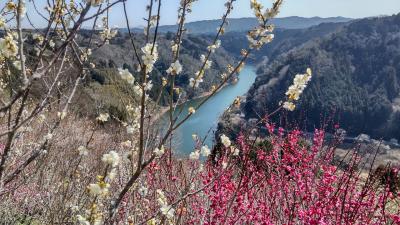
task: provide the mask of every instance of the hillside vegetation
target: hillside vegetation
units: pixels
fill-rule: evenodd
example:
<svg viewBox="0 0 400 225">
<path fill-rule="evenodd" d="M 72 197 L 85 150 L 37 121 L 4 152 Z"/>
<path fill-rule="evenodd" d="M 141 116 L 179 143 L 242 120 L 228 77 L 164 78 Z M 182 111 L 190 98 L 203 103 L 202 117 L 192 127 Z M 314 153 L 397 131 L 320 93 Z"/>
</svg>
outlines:
<svg viewBox="0 0 400 225">
<path fill-rule="evenodd" d="M 134 52 L 128 34 L 119 33 L 110 43 L 94 50 L 91 56 L 91 59 L 97 67 L 91 70 L 91 77 L 86 81 L 84 89 L 77 99 L 79 107 L 77 107 L 81 113 L 93 112 L 95 108 L 108 111 L 116 115 L 123 116 L 126 103 L 133 94 L 133 90 L 126 85 L 119 77 L 118 68 L 128 69 L 139 81 L 139 73 L 136 72 L 137 62 L 134 58 Z M 210 45 L 212 36 L 189 36 L 183 39 L 181 47 L 181 55 L 180 59 L 184 69 L 182 73 L 176 77 L 175 88 L 179 88 L 179 93 L 175 93 L 174 98 L 175 102 L 180 94 L 181 99 L 187 98 L 189 99 L 194 98 L 210 90 L 211 86 L 220 82 L 220 76 L 227 64 L 233 64 L 234 58 L 227 53 L 223 48 L 219 49 L 211 56 L 212 66 L 207 72 L 204 77 L 204 81 L 198 88 L 194 89 L 189 86 L 189 78 L 194 77 L 200 66 L 200 56 L 206 53 L 205 46 Z M 174 35 L 170 33 L 160 35 L 157 42 L 159 51 L 159 59 L 154 66 L 154 69 L 150 76 L 153 83 L 153 89 L 148 93 L 155 102 L 159 96 L 162 78 L 166 76 L 166 71 L 172 62 L 171 42 Z M 168 83 L 165 90 L 161 95 L 159 103 L 164 106 L 168 100 L 170 88 Z M 140 34 L 135 34 L 134 38 L 138 46 L 144 46 L 144 35 Z M 86 32 L 82 32 L 81 42 L 89 41 L 90 33 Z M 94 40 L 99 39 L 95 34 Z"/>
<path fill-rule="evenodd" d="M 395 138 L 400 138 L 400 98 L 399 94 L 400 88 L 400 14 L 389 17 L 362 19 L 343 27 L 329 36 L 316 39 L 307 43 L 300 48 L 296 48 L 287 53 L 282 54 L 270 64 L 261 66 L 258 71 L 259 76 L 247 96 L 247 103 L 242 107 L 247 119 L 256 117 L 276 108 L 281 100 L 284 100 L 285 92 L 292 81 L 295 74 L 299 71 L 304 71 L 310 64 L 314 73 L 311 83 L 305 92 L 295 112 L 287 115 L 287 119 L 300 118 L 306 118 L 304 126 L 310 129 L 327 122 L 327 118 L 331 116 L 351 135 L 356 135 L 360 133 L 368 133 L 374 137 Z"/>
<path fill-rule="evenodd" d="M 259 51 L 254 51 L 250 59 L 252 63 L 257 64 L 263 65 L 275 59 L 282 54 L 286 53 L 294 48 L 296 48 L 309 41 L 314 39 L 323 37 L 336 31 L 348 23 L 343 22 L 339 22 L 335 23 L 333 22 L 331 23 L 324 23 L 305 29 L 287 29 L 277 28 L 274 32 L 274 40 L 267 45 L 262 47 Z M 229 32 L 222 37 L 222 46 L 233 55 L 237 55 L 240 50 L 244 48 L 248 45 L 248 41 L 245 32 Z"/>
</svg>

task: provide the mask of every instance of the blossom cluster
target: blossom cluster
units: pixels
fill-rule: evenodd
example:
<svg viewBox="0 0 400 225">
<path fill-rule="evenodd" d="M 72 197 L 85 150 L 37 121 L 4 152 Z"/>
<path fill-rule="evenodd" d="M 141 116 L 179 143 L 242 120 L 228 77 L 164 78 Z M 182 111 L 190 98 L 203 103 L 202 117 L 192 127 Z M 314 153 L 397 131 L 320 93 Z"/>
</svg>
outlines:
<svg viewBox="0 0 400 225">
<path fill-rule="evenodd" d="M 193 217 L 194 223 L 215 224 L 370 224 L 384 224 L 392 222 L 397 224 L 399 209 L 391 207 L 399 196 L 388 188 L 380 188 L 372 184 L 363 186 L 359 177 L 354 175 L 353 168 L 345 169 L 339 168 L 332 164 L 334 148 L 324 148 L 324 131 L 316 130 L 312 139 L 305 142 L 304 137 L 299 130 L 295 130 L 286 135 L 279 128 L 278 135 L 275 134 L 275 127 L 271 124 L 267 124 L 267 129 L 270 133 L 269 139 L 270 147 L 256 147 L 242 134 L 237 141 L 242 153 L 234 162 L 232 166 L 226 167 L 226 155 L 217 160 L 217 166 L 208 167 L 203 182 L 210 185 L 204 192 L 207 197 L 204 201 L 205 205 L 196 204 L 191 206 L 197 209 L 199 217 Z M 231 144 L 226 136 L 220 136 L 225 147 Z M 357 164 L 357 156 L 352 163 Z M 215 175 L 219 178 L 213 182 Z M 383 186 L 391 184 L 386 182 Z"/>
<path fill-rule="evenodd" d="M 217 33 L 216 37 L 211 45 L 207 46 L 207 51 L 208 51 L 206 55 L 202 54 L 200 58 L 202 65 L 199 71 L 196 72 L 194 77 L 189 78 L 189 86 L 193 88 L 198 88 L 199 86 L 203 81 L 204 76 L 206 71 L 210 69 L 212 65 L 212 61 L 209 59 L 212 53 L 214 53 L 217 49 L 221 47 L 221 40 L 218 39 L 219 36 L 224 34 L 225 32 L 225 27 L 227 24 L 226 18 L 233 8 L 233 0 L 229 0 L 224 4 L 227 9 L 226 13 L 223 17 L 222 21 L 223 23 L 217 29 Z M 213 87 L 211 91 L 215 91 L 213 89 Z"/>
<path fill-rule="evenodd" d="M 6 6 L 5 8 L 6 12 L 10 12 L 19 14 L 21 18 L 25 16 L 26 10 L 25 0 L 22 0 L 17 3 L 15 3 L 12 1 L 8 1 L 5 6 Z"/>
<path fill-rule="evenodd" d="M 100 38 L 107 44 L 109 43 L 109 41 L 117 35 L 118 31 L 117 29 L 111 29 L 109 26 L 108 21 L 108 17 L 103 17 L 102 20 L 102 27 L 103 27 L 99 34 L 100 34 Z M 92 0 L 95 1 L 99 2 L 99 0 Z M 93 3 L 92 4 L 93 6 Z"/>
<path fill-rule="evenodd" d="M 158 59 L 157 43 L 151 44 L 153 43 L 148 43 L 143 47 L 141 49 L 142 53 L 143 51 L 142 59 L 143 63 L 145 66 L 145 72 L 147 73 L 151 73 L 153 69 L 155 63 Z"/>
<path fill-rule="evenodd" d="M 283 1 L 281 0 L 275 0 L 273 4 L 272 8 L 268 9 L 268 8 L 263 12 L 263 5 L 256 0 L 251 0 L 250 5 L 254 12 L 254 14 L 258 20 L 259 25 L 252 30 L 248 32 L 247 37 L 250 44 L 250 49 L 259 49 L 265 44 L 271 42 L 274 38 L 274 34 L 271 33 L 275 30 L 273 25 L 267 25 L 267 22 L 278 14 L 280 7 Z"/>
<path fill-rule="evenodd" d="M 18 48 L 16 40 L 15 41 L 14 36 L 12 33 L 8 33 L 3 37 L 5 38 L 0 38 L 0 55 L 4 56 L 5 58 L 9 58 L 16 57 L 18 53 Z"/>
<path fill-rule="evenodd" d="M 203 82 L 203 78 L 206 70 L 210 69 L 212 65 L 212 61 L 209 59 L 208 59 L 210 52 L 206 57 L 203 53 L 200 57 L 200 60 L 202 64 L 202 67 L 199 71 L 195 73 L 195 77 L 189 79 L 189 86 L 195 88 L 199 87 L 199 85 Z M 209 48 L 209 52 L 214 51 L 214 49 Z"/>
<path fill-rule="evenodd" d="M 167 70 L 166 72 L 171 75 L 179 75 L 182 71 L 182 66 L 179 61 L 178 59 L 177 61 L 173 62 Z"/>
<path fill-rule="evenodd" d="M 205 145 L 201 147 L 199 151 L 199 149 L 195 149 L 194 151 L 190 153 L 189 158 L 192 160 L 199 160 L 200 156 L 207 157 L 211 154 L 211 151 L 207 145 Z"/>
<path fill-rule="evenodd" d="M 106 166 L 104 175 L 98 175 L 96 178 L 97 182 L 89 184 L 87 188 L 88 192 L 94 199 L 89 208 L 83 215 L 79 214 L 76 217 L 78 222 L 83 225 L 94 224 L 103 224 L 103 214 L 102 209 L 100 209 L 101 205 L 97 203 L 100 199 L 109 196 L 110 182 L 115 179 L 116 175 L 116 169 L 120 162 L 120 157 L 118 153 L 114 151 L 110 151 L 110 152 L 103 155 L 101 160 Z M 85 147 L 82 146 L 78 148 L 80 156 L 87 155 L 87 151 Z"/>
<path fill-rule="evenodd" d="M 163 215 L 164 215 L 169 219 L 173 218 L 175 210 L 168 204 L 168 201 L 164 193 L 161 189 L 157 189 L 156 194 L 157 192 L 157 201 L 160 206 L 160 210 Z"/>
<path fill-rule="evenodd" d="M 391 207 L 400 196 L 386 188 L 380 188 L 376 183 L 364 186 L 362 181 L 354 174 L 353 167 L 345 169 L 332 164 L 334 148 L 324 146 L 325 131 L 316 130 L 312 138 L 307 137 L 296 129 L 286 134 L 281 127 L 276 129 L 273 124 L 267 124 L 266 129 L 270 132 L 264 141 L 270 144 L 254 145 L 254 141 L 241 134 L 235 142 L 225 135 L 220 136 L 223 148 L 218 150 L 216 157 L 203 162 L 198 159 L 204 153 L 209 156 L 210 148 L 202 145 L 196 134 L 192 136 L 196 142 L 196 148 L 189 156 L 189 160 L 172 157 L 163 157 L 150 165 L 143 180 L 136 190 L 138 194 L 127 199 L 127 203 L 134 199 L 135 204 L 129 209 L 125 207 L 123 212 L 127 215 L 136 207 L 135 221 L 148 221 L 147 224 L 158 224 L 162 221 L 172 224 L 180 222 L 187 224 L 385 224 L 393 222 L 395 224 L 399 221 L 398 210 Z M 356 156 L 353 163 L 358 164 Z M 170 155 L 170 150 L 164 150 Z"/>
<path fill-rule="evenodd" d="M 296 108 L 294 102 L 299 100 L 300 95 L 302 94 L 307 85 L 311 79 L 312 75 L 312 72 L 310 68 L 307 68 L 306 73 L 304 74 L 298 74 L 294 77 L 293 84 L 289 87 L 287 92 L 285 93 L 288 98 L 283 104 L 283 108 L 288 109 L 286 110 L 292 111 Z"/>
</svg>

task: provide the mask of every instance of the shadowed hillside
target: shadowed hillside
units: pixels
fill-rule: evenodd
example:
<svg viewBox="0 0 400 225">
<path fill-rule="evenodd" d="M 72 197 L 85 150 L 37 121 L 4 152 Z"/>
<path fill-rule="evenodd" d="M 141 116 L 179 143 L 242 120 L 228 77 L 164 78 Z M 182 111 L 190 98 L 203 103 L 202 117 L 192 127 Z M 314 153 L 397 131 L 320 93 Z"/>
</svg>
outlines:
<svg viewBox="0 0 400 225">
<path fill-rule="evenodd" d="M 274 40 L 267 45 L 262 47 L 259 51 L 254 51 L 250 58 L 251 61 L 262 65 L 274 59 L 282 54 L 287 52 L 292 49 L 298 47 L 307 42 L 313 39 L 323 37 L 331 33 L 335 32 L 339 29 L 347 24 L 341 22 L 335 23 L 325 23 L 321 24 L 305 29 L 287 29 L 277 28 L 274 32 Z M 245 32 L 230 32 L 222 37 L 222 46 L 233 55 L 238 55 L 241 49 L 246 48 L 248 41 L 246 37 Z"/>
<path fill-rule="evenodd" d="M 277 107 L 279 101 L 284 99 L 286 89 L 291 83 L 295 74 L 306 69 L 310 64 L 314 73 L 309 86 L 302 97 L 295 112 L 287 115 L 289 120 L 293 118 L 306 118 L 306 124 L 309 129 L 324 123 L 328 116 L 335 115 L 335 120 L 339 121 L 342 127 L 347 130 L 350 135 L 356 135 L 360 133 L 368 133 L 374 137 L 395 138 L 400 138 L 400 72 L 400 15 L 388 17 L 363 19 L 352 23 L 327 37 L 322 38 L 309 42 L 302 47 L 283 54 L 270 64 L 261 66 L 258 71 L 259 76 L 247 96 L 247 102 L 243 109 L 247 118 L 253 118 Z"/>
</svg>

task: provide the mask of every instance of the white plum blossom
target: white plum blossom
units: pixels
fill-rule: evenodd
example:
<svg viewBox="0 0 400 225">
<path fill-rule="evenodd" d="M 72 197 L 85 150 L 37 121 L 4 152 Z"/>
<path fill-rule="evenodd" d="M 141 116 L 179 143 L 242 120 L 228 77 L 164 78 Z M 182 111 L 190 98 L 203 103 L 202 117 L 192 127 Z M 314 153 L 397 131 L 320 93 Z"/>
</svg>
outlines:
<svg viewBox="0 0 400 225">
<path fill-rule="evenodd" d="M 207 69 L 211 68 L 212 62 L 211 60 L 207 60 L 207 61 L 204 68 Z"/>
<path fill-rule="evenodd" d="M 46 140 L 51 140 L 53 138 L 53 134 L 51 133 L 49 133 L 45 135 L 44 138 Z"/>
<path fill-rule="evenodd" d="M 22 61 L 18 60 L 13 62 L 13 66 L 18 70 L 21 70 L 22 69 L 21 62 Z"/>
<path fill-rule="evenodd" d="M 203 53 L 201 56 L 200 54 L 200 58 L 201 62 L 203 62 L 204 63 L 206 59 L 206 57 Z"/>
<path fill-rule="evenodd" d="M 157 189 L 156 192 L 158 197 L 157 200 L 158 204 L 159 202 L 160 208 L 160 212 L 169 219 L 172 219 L 174 216 L 175 211 L 171 205 L 168 205 L 167 199 L 162 190 L 161 189 Z"/>
<path fill-rule="evenodd" d="M 45 121 L 46 117 L 44 114 L 40 114 L 38 117 L 38 121 L 39 123 L 43 123 Z"/>
<path fill-rule="evenodd" d="M 151 80 L 149 82 L 142 84 L 144 85 L 144 89 L 145 91 L 149 91 L 153 88 L 153 84 Z"/>
<path fill-rule="evenodd" d="M 172 41 L 171 44 L 171 48 L 172 52 L 175 52 L 173 53 L 177 52 L 178 48 L 178 44 L 176 44 L 176 43 Z"/>
<path fill-rule="evenodd" d="M 217 40 L 215 44 L 218 49 L 221 45 L 221 40 Z"/>
<path fill-rule="evenodd" d="M 179 61 L 180 60 L 178 60 L 173 63 L 172 62 L 169 68 L 168 68 L 166 72 L 169 74 L 174 75 L 179 75 L 182 71 L 182 66 Z"/>
<path fill-rule="evenodd" d="M 111 165 L 109 166 L 115 167 L 119 164 L 120 158 L 120 157 L 117 152 L 114 151 L 110 151 L 109 153 L 103 155 L 101 160 L 106 164 Z"/>
<path fill-rule="evenodd" d="M 88 155 L 88 151 L 86 147 L 84 146 L 79 146 L 78 149 L 77 149 L 80 156 L 87 156 Z"/>
<path fill-rule="evenodd" d="M 119 70 L 118 68 L 119 74 L 123 80 L 125 80 L 130 84 L 134 84 L 135 80 L 134 76 L 130 73 L 128 69 L 123 69 L 119 68 Z"/>
<path fill-rule="evenodd" d="M 275 34 L 268 34 L 266 35 L 262 37 L 261 37 L 260 41 L 263 43 L 268 43 L 272 42 L 275 36 L 273 35 Z"/>
<path fill-rule="evenodd" d="M 95 119 L 101 122 L 107 122 L 110 116 L 108 113 L 102 113 Z"/>
<path fill-rule="evenodd" d="M 5 27 L 6 23 L 3 17 L 0 16 L 0 28 L 1 28 Z"/>
<path fill-rule="evenodd" d="M 164 146 L 159 147 L 161 148 L 155 148 L 153 152 L 157 157 L 161 157 L 165 152 Z"/>
<path fill-rule="evenodd" d="M 168 205 L 167 200 L 167 199 L 164 194 L 164 193 L 161 189 L 157 189 L 156 191 L 158 198 L 157 197 L 157 202 L 161 205 Z"/>
<path fill-rule="evenodd" d="M 230 137 L 227 137 L 225 134 L 221 135 L 221 138 L 220 136 L 222 144 L 226 147 L 230 147 L 231 146 L 231 142 L 229 138 Z"/>
<path fill-rule="evenodd" d="M 170 219 L 174 216 L 175 210 L 171 207 L 173 206 L 168 205 L 168 202 L 166 197 L 161 189 L 157 189 L 156 191 L 157 197 L 157 201 L 160 206 L 160 212 L 169 219 Z"/>
<path fill-rule="evenodd" d="M 198 150 L 193 151 L 191 154 L 190 152 L 189 158 L 192 160 L 198 160 L 200 156 L 200 151 Z"/>
<path fill-rule="evenodd" d="M 57 112 L 57 117 L 61 120 L 62 120 L 66 117 L 67 113 L 64 111 L 60 112 Z"/>
<path fill-rule="evenodd" d="M 55 42 L 52 40 L 51 39 L 48 43 L 49 47 L 54 48 L 55 46 Z"/>
<path fill-rule="evenodd" d="M 208 146 L 207 145 L 203 145 L 205 146 L 202 146 L 201 151 L 202 156 L 207 157 L 211 154 L 211 152 Z"/>
<path fill-rule="evenodd" d="M 215 42 L 216 43 L 207 47 L 207 50 L 211 51 L 212 53 L 216 52 L 214 51 L 219 48 L 221 44 L 221 42 L 222 41 L 218 40 Z"/>
<path fill-rule="evenodd" d="M 88 189 L 89 189 L 89 193 L 92 195 L 96 196 L 101 194 L 102 193 L 102 189 L 99 184 L 95 183 L 97 184 L 89 184 Z"/>
<path fill-rule="evenodd" d="M 111 169 L 111 170 L 108 174 L 108 176 L 107 176 L 109 180 L 114 180 L 117 175 L 117 172 L 115 168 Z"/>
<path fill-rule="evenodd" d="M 100 36 L 103 41 L 107 44 L 108 44 L 109 40 L 110 40 L 116 36 L 118 32 L 118 30 L 116 29 L 110 29 L 109 27 L 105 27 L 100 33 Z"/>
<path fill-rule="evenodd" d="M 283 103 L 283 108 L 289 111 L 294 111 L 295 109 L 295 104 L 292 102 L 287 102 L 289 101 Z"/>
<path fill-rule="evenodd" d="M 232 146 L 231 147 L 231 151 L 233 155 L 234 156 L 238 156 L 240 152 L 239 149 Z"/>
<path fill-rule="evenodd" d="M 135 129 L 134 128 L 132 125 L 128 125 L 126 129 L 127 129 L 127 133 L 129 134 L 133 134 Z"/>
<path fill-rule="evenodd" d="M 208 59 L 206 61 L 206 56 L 202 54 L 200 57 L 200 59 L 202 63 L 205 63 L 204 69 L 208 69 L 211 68 L 212 64 L 212 61 Z"/>
<path fill-rule="evenodd" d="M 194 107 L 189 107 L 188 110 L 189 115 L 190 114 L 194 114 L 196 111 Z"/>
<path fill-rule="evenodd" d="M 285 93 L 288 98 L 288 100 L 287 101 L 283 103 L 283 108 L 288 109 L 286 110 L 293 111 L 295 108 L 294 100 L 295 101 L 299 100 L 300 96 L 303 92 L 307 85 L 311 79 L 312 75 L 312 72 L 310 68 L 307 68 L 306 73 L 304 74 L 298 74 L 294 77 L 293 82 L 293 84 L 289 87 L 287 92 Z"/>
<path fill-rule="evenodd" d="M 143 93 L 141 86 L 140 88 L 140 85 L 134 85 L 133 88 L 133 90 L 136 96 L 142 96 L 142 92 Z"/>
<path fill-rule="evenodd" d="M 128 141 L 121 142 L 120 146 L 121 144 L 121 147 L 126 148 L 128 148 L 132 146 L 132 142 L 130 140 L 126 140 Z"/>
<path fill-rule="evenodd" d="M 198 168 L 199 172 L 205 171 L 204 170 L 204 165 L 202 164 L 200 164 Z"/>
<path fill-rule="evenodd" d="M 14 39 L 13 35 L 11 33 L 7 33 L 4 37 L 5 38 L 0 38 L 0 55 L 2 55 L 7 58 L 14 57 L 18 54 L 18 49 L 19 49 L 15 40 Z"/>
<path fill-rule="evenodd" d="M 90 194 L 94 196 L 103 195 L 107 195 L 109 193 L 109 189 L 110 185 L 107 183 L 102 182 L 102 183 L 89 184 L 88 189 Z"/>
<path fill-rule="evenodd" d="M 257 40 L 256 39 L 254 36 L 259 36 L 257 35 L 261 32 L 255 32 L 258 34 L 251 34 L 251 33 L 247 35 L 247 38 L 250 43 L 250 48 L 255 49 L 260 49 L 264 44 L 272 42 L 274 38 L 274 34 L 268 34 L 264 36 L 263 36 Z"/>
<path fill-rule="evenodd" d="M 143 62 L 146 67 L 146 72 L 148 73 L 152 72 L 153 68 L 154 65 L 158 58 L 157 45 L 158 44 L 154 44 L 154 49 L 152 43 L 148 43 L 143 47 L 141 49 L 144 54 L 142 57 Z"/>
<path fill-rule="evenodd" d="M 172 207 L 172 206 L 167 205 L 163 205 L 160 209 L 161 213 L 169 219 L 173 218 L 174 216 L 175 211 Z"/>
<path fill-rule="evenodd" d="M 44 40 L 44 37 L 41 35 L 36 33 L 32 35 L 32 38 L 40 45 L 42 45 Z"/>
<path fill-rule="evenodd" d="M 77 215 L 77 219 L 80 225 L 90 225 L 90 222 L 84 217 L 80 215 Z"/>
<path fill-rule="evenodd" d="M 194 78 L 190 78 L 189 81 L 189 86 L 194 88 L 198 88 L 199 86 L 203 81 L 203 79 L 197 79 L 197 80 Z"/>
<path fill-rule="evenodd" d="M 148 188 L 145 186 L 143 185 L 142 184 L 138 190 L 138 193 L 143 197 L 145 197 L 146 196 L 148 192 Z"/>
</svg>

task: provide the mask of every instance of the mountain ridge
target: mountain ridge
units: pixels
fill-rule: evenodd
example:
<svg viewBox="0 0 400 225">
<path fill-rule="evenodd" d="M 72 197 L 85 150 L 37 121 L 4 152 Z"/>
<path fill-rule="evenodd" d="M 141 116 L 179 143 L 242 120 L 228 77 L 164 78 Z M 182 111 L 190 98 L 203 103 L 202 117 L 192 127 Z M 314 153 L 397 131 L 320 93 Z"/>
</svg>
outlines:
<svg viewBox="0 0 400 225">
<path fill-rule="evenodd" d="M 321 17 L 307 17 L 292 16 L 288 17 L 284 17 L 272 19 L 271 21 L 277 28 L 290 29 L 302 29 L 321 24 L 322 23 L 329 23 L 348 22 L 354 20 L 353 18 L 348 18 L 339 16 L 337 17 L 329 17 L 325 18 Z M 218 26 L 220 25 L 221 21 L 220 19 L 213 19 L 209 20 L 205 20 L 189 22 L 184 25 L 190 34 L 206 34 L 215 33 Z M 228 19 L 229 24 L 226 29 L 226 32 L 246 32 L 250 29 L 256 26 L 258 23 L 256 18 L 248 17 L 241 18 L 232 18 Z M 163 25 L 158 27 L 158 31 L 162 33 L 172 32 L 176 32 L 177 25 Z M 143 29 L 135 27 L 131 29 L 134 32 L 143 32 Z M 122 28 L 124 29 L 119 29 L 123 32 L 127 32 L 127 28 Z"/>
</svg>

